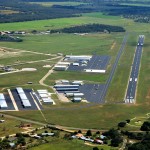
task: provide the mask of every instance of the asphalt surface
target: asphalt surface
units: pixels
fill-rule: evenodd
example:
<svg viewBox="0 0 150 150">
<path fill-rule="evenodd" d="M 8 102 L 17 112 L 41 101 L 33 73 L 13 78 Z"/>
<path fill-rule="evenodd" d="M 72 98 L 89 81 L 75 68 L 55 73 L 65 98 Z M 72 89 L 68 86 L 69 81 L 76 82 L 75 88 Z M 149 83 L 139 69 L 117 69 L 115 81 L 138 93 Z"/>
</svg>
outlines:
<svg viewBox="0 0 150 150">
<path fill-rule="evenodd" d="M 73 66 L 73 64 L 70 64 L 70 65 L 67 70 L 70 71 L 84 71 L 84 69 L 92 69 L 101 70 L 105 70 L 109 62 L 110 58 L 110 56 L 105 56 L 93 55 L 89 62 L 88 61 L 87 66 L 82 66 L 82 62 L 78 62 L 79 64 L 79 66 Z"/>
<path fill-rule="evenodd" d="M 8 94 L 4 94 L 5 99 L 8 107 L 6 108 L 0 108 L 0 110 L 15 110 L 14 106 L 11 99 L 10 98 Z"/>
<path fill-rule="evenodd" d="M 82 93 L 84 93 L 84 98 L 88 101 L 94 103 L 103 103 L 103 101 L 101 101 L 100 97 L 103 91 L 103 89 L 105 85 L 103 84 L 85 84 L 79 87 L 79 91 Z"/>
<path fill-rule="evenodd" d="M 132 65 L 131 72 L 128 85 L 127 91 L 125 99 L 125 103 L 135 103 L 135 99 L 136 91 L 138 76 L 140 67 L 140 59 L 141 61 L 142 52 L 144 41 L 144 36 L 139 36 L 138 42 L 135 53 L 134 60 Z"/>
<path fill-rule="evenodd" d="M 12 90 L 11 91 L 17 105 L 19 110 L 38 110 L 38 109 L 31 95 L 32 90 L 28 89 L 24 89 L 24 91 L 31 104 L 31 107 L 24 108 L 22 105 L 21 100 L 16 90 L 14 89 Z M 38 101 L 36 97 L 33 98 L 37 101 L 37 102 L 40 107 L 41 107 L 41 106 Z"/>
<path fill-rule="evenodd" d="M 122 44 L 118 53 L 115 61 L 113 65 L 112 64 L 112 69 L 111 70 L 107 81 L 103 89 L 103 91 L 100 97 L 100 101 L 104 103 L 105 103 L 105 97 L 109 86 L 115 73 L 119 60 L 123 52 L 127 41 L 128 35 L 128 33 L 126 33 L 123 40 Z"/>
</svg>

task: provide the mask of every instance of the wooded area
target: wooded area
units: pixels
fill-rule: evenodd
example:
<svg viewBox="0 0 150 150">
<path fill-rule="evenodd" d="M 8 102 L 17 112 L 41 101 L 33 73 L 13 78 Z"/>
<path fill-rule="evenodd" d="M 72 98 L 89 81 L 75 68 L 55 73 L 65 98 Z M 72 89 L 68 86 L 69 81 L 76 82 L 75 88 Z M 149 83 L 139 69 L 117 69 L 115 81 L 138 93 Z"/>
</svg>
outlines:
<svg viewBox="0 0 150 150">
<path fill-rule="evenodd" d="M 61 29 L 55 30 L 51 30 L 51 33 L 61 32 L 62 33 L 84 33 L 99 32 L 108 32 L 106 33 L 115 32 L 125 32 L 125 29 L 123 27 L 115 26 L 100 24 L 88 24 L 86 25 L 76 26 L 68 28 Z"/>
</svg>

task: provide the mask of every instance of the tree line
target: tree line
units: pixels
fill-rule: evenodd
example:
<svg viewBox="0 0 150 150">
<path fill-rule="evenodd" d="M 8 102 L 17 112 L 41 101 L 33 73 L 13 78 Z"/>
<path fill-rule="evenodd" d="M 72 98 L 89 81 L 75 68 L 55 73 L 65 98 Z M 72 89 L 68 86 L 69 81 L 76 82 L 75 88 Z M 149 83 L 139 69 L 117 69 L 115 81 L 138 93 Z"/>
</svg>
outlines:
<svg viewBox="0 0 150 150">
<path fill-rule="evenodd" d="M 108 32 L 106 33 L 115 32 L 125 32 L 125 29 L 124 28 L 119 26 L 115 26 L 100 24 L 87 24 L 85 25 L 76 26 L 67 28 L 52 30 L 51 29 L 51 33 L 58 33 L 56 32 L 65 33 L 84 33 L 99 32 Z"/>
<path fill-rule="evenodd" d="M 36 4 L 32 4 L 25 2 L 17 0 L 0 0 L 0 10 L 11 10 L 19 12 L 20 13 L 8 14 L 4 14 L 0 13 L 0 23 L 17 22 L 29 21 L 34 20 L 50 19 L 59 18 L 80 16 L 80 14 L 85 12 L 89 12 L 89 10 L 87 9 L 78 8 L 77 6 L 63 6 L 55 5 L 51 7 L 46 7 Z"/>
<path fill-rule="evenodd" d="M 14 42 L 22 42 L 23 40 L 17 37 L 15 37 L 7 35 L 0 35 L 0 41 Z"/>
</svg>

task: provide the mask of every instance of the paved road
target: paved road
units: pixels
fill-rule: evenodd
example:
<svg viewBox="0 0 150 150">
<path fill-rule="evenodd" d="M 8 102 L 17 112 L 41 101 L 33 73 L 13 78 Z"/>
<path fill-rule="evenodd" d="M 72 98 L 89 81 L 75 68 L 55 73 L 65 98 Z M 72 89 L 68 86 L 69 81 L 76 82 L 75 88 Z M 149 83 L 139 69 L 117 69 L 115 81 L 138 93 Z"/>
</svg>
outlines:
<svg viewBox="0 0 150 150">
<path fill-rule="evenodd" d="M 44 83 L 44 82 L 48 76 L 50 76 L 53 72 L 53 68 L 55 67 L 52 67 L 48 72 L 45 76 L 44 74 L 44 77 L 39 81 L 39 85 L 40 83 L 41 85 L 49 87 L 50 86 Z M 58 56 L 54 58 L 52 58 L 49 60 L 57 59 L 61 58 L 59 61 L 59 62 L 62 61 L 63 58 L 61 57 L 63 56 Z"/>
<path fill-rule="evenodd" d="M 140 66 L 140 62 L 142 54 L 142 50 L 144 41 L 144 37 L 143 35 L 141 36 L 140 34 L 138 41 L 138 42 L 135 53 L 134 60 L 132 65 L 130 77 L 127 89 L 127 91 L 125 99 L 125 103 L 135 103 L 136 94 L 136 90 L 138 77 Z"/>
<path fill-rule="evenodd" d="M 106 102 L 105 101 L 105 97 L 109 86 L 115 73 L 119 60 L 122 54 L 126 44 L 128 36 L 128 33 L 126 33 L 123 40 L 122 44 L 118 53 L 115 61 L 113 65 L 112 66 L 112 70 L 111 68 L 110 74 L 107 81 L 103 90 L 103 93 L 101 94 L 100 101 Z"/>
</svg>

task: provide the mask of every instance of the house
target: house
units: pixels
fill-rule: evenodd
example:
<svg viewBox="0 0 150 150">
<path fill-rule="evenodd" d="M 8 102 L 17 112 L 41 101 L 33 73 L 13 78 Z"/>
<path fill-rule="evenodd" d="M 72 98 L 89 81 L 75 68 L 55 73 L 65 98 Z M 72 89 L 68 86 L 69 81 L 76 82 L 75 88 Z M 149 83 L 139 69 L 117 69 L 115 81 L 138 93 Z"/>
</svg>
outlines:
<svg viewBox="0 0 150 150">
<path fill-rule="evenodd" d="M 9 147 L 14 148 L 15 146 L 15 144 L 16 143 L 12 142 L 8 144 L 11 146 Z"/>
<path fill-rule="evenodd" d="M 95 143 L 100 144 L 104 144 L 104 142 L 102 140 L 96 139 L 92 142 Z"/>
<path fill-rule="evenodd" d="M 0 120 L 0 124 L 1 123 L 5 122 L 5 120 Z"/>
<path fill-rule="evenodd" d="M 79 138 L 83 137 L 83 134 L 79 133 L 75 135 L 77 136 L 75 137 Z"/>
<path fill-rule="evenodd" d="M 103 135 L 100 135 L 100 139 L 103 139 L 107 137 Z"/>
<path fill-rule="evenodd" d="M 40 135 L 45 136 L 54 136 L 54 133 L 43 133 Z"/>
</svg>

